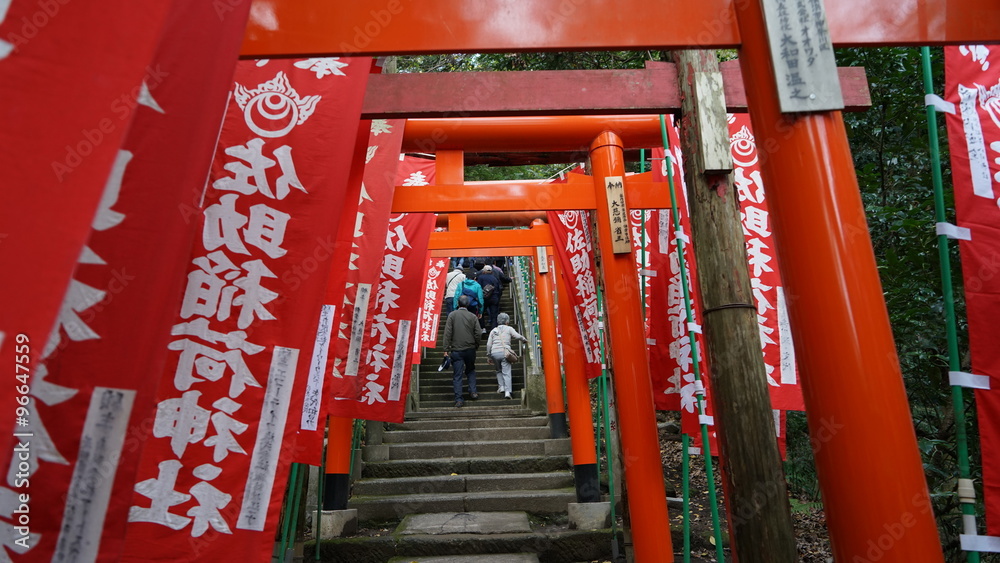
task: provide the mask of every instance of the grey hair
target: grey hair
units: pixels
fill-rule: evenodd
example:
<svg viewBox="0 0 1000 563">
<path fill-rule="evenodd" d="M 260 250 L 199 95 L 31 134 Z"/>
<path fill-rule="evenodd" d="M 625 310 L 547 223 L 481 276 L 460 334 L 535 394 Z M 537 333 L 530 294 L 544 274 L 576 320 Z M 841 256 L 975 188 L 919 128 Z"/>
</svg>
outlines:
<svg viewBox="0 0 1000 563">
<path fill-rule="evenodd" d="M 500 325 L 505 325 L 509 324 L 510 318 L 509 314 L 505 313 L 499 313 L 497 317 L 497 323 Z"/>
<path fill-rule="evenodd" d="M 460 308 L 467 308 L 470 304 L 471 300 L 468 295 L 463 294 L 459 295 L 458 304 Z"/>
</svg>

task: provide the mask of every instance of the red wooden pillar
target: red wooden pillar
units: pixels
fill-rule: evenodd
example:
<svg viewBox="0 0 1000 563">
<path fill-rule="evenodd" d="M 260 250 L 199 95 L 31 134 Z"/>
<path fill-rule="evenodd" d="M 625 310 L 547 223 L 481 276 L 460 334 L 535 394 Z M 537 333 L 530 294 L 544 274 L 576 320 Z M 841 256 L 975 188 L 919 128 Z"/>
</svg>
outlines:
<svg viewBox="0 0 1000 563">
<path fill-rule="evenodd" d="M 569 296 L 569 288 L 565 275 L 557 272 L 559 315 L 559 324 L 562 337 L 563 367 L 565 374 L 566 393 L 571 435 L 572 456 L 577 498 L 577 502 L 599 502 L 601 497 L 600 493 L 595 440 L 589 387 L 585 367 L 585 355 L 582 338 Z"/>
<path fill-rule="evenodd" d="M 545 380 L 547 407 L 550 425 L 550 434 L 552 438 L 566 438 L 568 433 L 559 357 L 554 304 L 554 286 L 552 279 L 554 273 L 551 265 L 536 264 L 536 295 L 542 350 L 542 364 Z M 552 261 L 548 259 L 549 253 L 547 247 L 539 247 L 539 253 L 544 255 L 546 263 Z"/>
<path fill-rule="evenodd" d="M 743 45 L 740 58 L 755 133 L 760 150 L 779 259 L 781 263 L 809 423 L 834 557 L 837 561 L 940 562 L 943 558 L 916 440 L 841 112 L 788 115 L 780 113 L 760 0 L 735 3 Z"/>
<path fill-rule="evenodd" d="M 341 417 L 329 416 L 325 466 L 326 478 L 324 489 L 323 507 L 327 510 L 342 510 L 347 508 L 351 469 L 350 465 L 353 436 L 353 419 Z"/>
<path fill-rule="evenodd" d="M 648 360 L 646 355 L 644 327 L 638 278 L 632 253 L 613 254 L 611 224 L 605 178 L 625 176 L 622 140 L 615 133 L 603 132 L 591 144 L 591 161 L 595 185 L 601 273 L 607 302 L 606 321 L 611 349 L 611 357 L 627 489 L 636 563 L 660 563 L 673 561 L 673 555 Z M 626 231 L 628 227 L 628 210 L 623 210 Z"/>
</svg>

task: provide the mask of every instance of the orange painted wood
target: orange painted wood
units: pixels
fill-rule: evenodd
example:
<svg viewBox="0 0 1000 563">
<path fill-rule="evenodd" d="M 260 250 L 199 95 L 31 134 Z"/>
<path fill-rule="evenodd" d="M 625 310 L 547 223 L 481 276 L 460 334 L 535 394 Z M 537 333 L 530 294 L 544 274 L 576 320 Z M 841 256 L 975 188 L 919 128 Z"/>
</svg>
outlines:
<svg viewBox="0 0 1000 563">
<path fill-rule="evenodd" d="M 674 561 L 653 398 L 638 280 L 633 253 L 612 254 L 611 224 L 605 178 L 624 175 L 624 161 L 620 139 L 612 133 L 603 133 L 592 144 L 593 189 L 597 200 L 597 240 L 600 253 L 602 279 L 607 313 L 605 317 L 606 332 L 612 349 L 611 362 L 627 490 L 630 494 L 628 503 L 636 561 L 642 563 Z"/>
<path fill-rule="evenodd" d="M 734 11 L 734 0 L 715 0 L 647 2 L 640 0 L 546 0 L 495 2 L 480 0 L 359 0 L 352 2 L 331 2 L 327 0 L 254 0 L 241 52 L 243 58 L 265 58 L 277 56 L 317 56 L 341 54 L 390 54 L 620 50 L 738 47 L 741 42 Z M 836 46 L 919 45 L 994 42 L 1000 39 L 1000 3 L 985 0 L 897 0 L 889 3 L 866 0 L 825 0 L 831 36 Z"/>
<path fill-rule="evenodd" d="M 548 273 L 539 273 L 536 264 L 535 279 L 535 295 L 542 352 L 542 367 L 545 380 L 547 412 L 550 417 L 555 414 L 565 414 L 566 410 L 564 397 L 559 355 L 554 303 L 555 299 L 553 277 L 557 274 L 552 259 L 553 248 L 547 248 L 550 259 L 550 265 Z"/>
<path fill-rule="evenodd" d="M 461 184 L 452 185 L 396 186 L 392 206 L 392 212 L 473 213 L 478 211 L 509 212 L 523 215 L 529 212 L 555 210 L 596 209 L 596 201 L 592 190 L 573 189 L 571 184 L 527 184 L 516 182 L 509 182 L 476 188 Z M 661 209 L 670 207 L 668 184 L 651 181 L 651 173 L 626 178 L 626 200 L 632 208 Z"/>
<path fill-rule="evenodd" d="M 901 372 L 843 119 L 840 112 L 793 115 L 780 113 L 761 9 L 757 2 L 745 2 L 740 9 L 740 24 L 746 43 L 740 54 L 751 104 L 751 116 L 758 147 L 769 147 L 770 158 L 762 159 L 762 170 L 783 281 L 810 431 L 834 559 L 844 562 L 877 559 L 884 563 L 941 563 L 943 556 Z M 899 4 L 873 2 L 855 15 L 860 21 L 887 9 L 900 10 Z M 883 547 L 889 537 L 891 548 Z"/>
<path fill-rule="evenodd" d="M 536 228 L 489 231 L 431 232 L 429 247 L 432 251 L 439 249 L 465 249 L 486 248 L 496 246 L 501 247 L 522 247 L 533 248 L 539 246 L 548 246 L 553 244 L 552 234 L 547 224 Z"/>
<path fill-rule="evenodd" d="M 453 257 L 457 255 L 465 257 L 484 257 L 505 256 L 509 257 L 516 256 L 535 256 L 535 249 L 526 247 L 492 247 L 490 248 L 462 249 L 460 253 L 455 252 L 451 249 L 431 250 L 431 256 L 436 258 L 445 257 Z"/>
<path fill-rule="evenodd" d="M 652 114 L 678 112 L 680 107 L 676 68 L 673 63 L 652 62 L 647 69 L 497 72 L 410 73 L 372 75 L 369 79 L 362 112 L 363 119 L 386 118 L 445 118 L 453 116 L 478 117 L 552 115 Z M 838 68 L 846 110 L 851 111 L 867 109 L 871 104 L 864 68 L 859 67 Z M 722 67 L 727 110 L 734 113 L 746 112 L 746 97 L 738 61 L 727 61 Z"/>
</svg>

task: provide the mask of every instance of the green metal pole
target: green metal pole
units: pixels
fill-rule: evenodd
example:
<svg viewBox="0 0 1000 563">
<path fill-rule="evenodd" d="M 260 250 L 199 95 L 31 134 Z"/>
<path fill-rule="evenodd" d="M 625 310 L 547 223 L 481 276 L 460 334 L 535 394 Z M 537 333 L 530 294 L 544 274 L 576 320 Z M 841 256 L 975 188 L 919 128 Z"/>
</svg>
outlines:
<svg viewBox="0 0 1000 563">
<path fill-rule="evenodd" d="M 682 434 L 682 481 L 683 521 L 682 525 L 683 531 L 683 559 L 684 563 L 690 563 L 691 553 L 690 508 L 690 484 L 689 455 L 690 437 L 686 434 Z"/>
<path fill-rule="evenodd" d="M 937 239 L 945 317 L 950 371 L 961 371 L 957 338 L 956 317 L 954 307 L 948 237 L 944 235 L 938 235 Z M 937 223 L 946 222 L 946 217 L 937 126 L 936 111 L 932 105 L 927 105 L 926 110 L 935 206 L 935 219 Z M 960 479 L 971 479 L 964 402 L 964 389 L 960 386 L 954 385 L 950 387 L 955 420 L 958 464 Z M 924 86 L 926 94 L 934 94 L 934 89 L 929 47 L 921 47 Z M 961 502 L 965 535 L 976 535 L 975 503 Z M 967 562 L 978 563 L 980 559 L 979 553 L 970 551 L 967 555 Z"/>
<path fill-rule="evenodd" d="M 315 560 L 320 561 L 321 547 L 320 538 L 322 515 L 324 497 L 326 450 L 328 446 L 324 443 L 317 485 L 317 503 L 316 516 L 314 525 L 315 549 Z"/>
<path fill-rule="evenodd" d="M 603 297 L 602 291 L 599 286 L 597 290 L 598 312 L 601 322 L 601 336 L 600 343 L 601 363 L 602 367 L 600 379 L 600 395 L 602 404 L 605 442 L 605 448 L 607 455 L 607 464 L 610 504 L 610 510 L 612 525 L 612 554 L 615 559 L 619 554 L 619 548 L 617 540 L 617 526 L 614 469 L 614 465 L 612 461 L 614 454 L 613 442 L 610 429 L 610 403 L 608 399 L 608 378 L 605 342 L 603 335 L 604 318 Z"/>
<path fill-rule="evenodd" d="M 703 451 L 706 467 L 706 477 L 708 481 L 708 492 L 716 546 L 717 561 L 721 563 L 725 562 L 714 476 L 714 472 L 709 444 L 709 436 L 707 424 L 700 424 Z M 695 333 L 690 326 L 693 321 L 693 308 L 688 285 L 684 253 L 685 246 L 684 241 L 678 238 L 676 242 L 677 246 L 679 269 L 688 325 L 691 350 L 693 372 L 696 382 L 700 382 L 701 378 L 699 356 Z M 672 162 L 667 162 L 666 166 L 668 182 L 668 188 L 670 192 L 672 222 L 676 230 L 680 230 L 679 214 L 675 195 Z M 671 149 L 665 123 L 665 117 L 660 114 L 661 135 L 666 159 L 670 159 Z M 700 416 L 704 414 L 703 395 L 699 393 L 696 402 Z"/>
<path fill-rule="evenodd" d="M 291 467 L 289 478 L 289 496 L 283 509 L 283 521 L 280 545 L 279 556 L 283 561 L 285 552 L 287 548 L 288 531 L 291 523 L 291 497 L 298 481 L 298 476 L 299 468 L 298 464 L 293 463 Z"/>
<path fill-rule="evenodd" d="M 641 214 L 640 239 L 641 259 L 642 269 L 646 270 L 646 210 L 642 209 Z M 640 288 L 641 292 L 643 316 L 645 321 L 647 312 L 646 293 L 646 273 L 641 273 L 641 283 Z M 640 173 L 645 173 L 645 149 L 640 149 Z"/>
<path fill-rule="evenodd" d="M 298 524 L 300 503 L 302 498 L 302 487 L 305 482 L 308 475 L 307 465 L 300 464 L 299 479 L 293 492 L 292 522 L 290 530 L 290 534 L 288 543 L 288 547 L 293 547 Z"/>
</svg>

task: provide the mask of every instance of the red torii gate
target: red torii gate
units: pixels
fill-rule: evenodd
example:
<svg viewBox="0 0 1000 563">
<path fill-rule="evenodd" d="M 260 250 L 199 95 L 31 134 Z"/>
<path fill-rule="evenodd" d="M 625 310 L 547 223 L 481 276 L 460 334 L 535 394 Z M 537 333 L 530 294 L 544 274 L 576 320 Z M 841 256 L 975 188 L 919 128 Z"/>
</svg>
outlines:
<svg viewBox="0 0 1000 563">
<path fill-rule="evenodd" d="M 374 54 L 552 50 L 738 47 L 756 135 L 765 146 L 773 142 L 772 155 L 793 155 L 779 165 L 771 157 L 762 163 L 769 187 L 779 255 L 785 270 L 792 326 L 798 347 L 810 427 L 835 420 L 840 430 L 815 452 L 836 559 L 864 558 L 870 542 L 884 535 L 888 526 L 899 524 L 905 530 L 882 559 L 889 561 L 939 561 L 943 560 L 917 448 L 841 114 L 837 111 L 804 114 L 781 113 L 761 2 L 722 0 L 646 3 L 635 0 L 552 0 L 496 6 L 452 0 L 403 3 L 399 0 L 334 5 L 317 0 L 301 3 L 260 0 L 254 5 L 242 55 L 252 57 L 355 53 Z M 991 42 L 1000 39 L 1000 6 L 968 0 L 903 1 L 886 6 L 853 0 L 827 4 L 830 35 L 838 45 L 929 44 Z M 622 175 L 621 143 L 613 133 L 592 144 L 598 201 L 604 194 L 604 178 Z M 634 530 L 639 561 L 671 560 L 669 536 L 662 528 L 642 522 Z M 619 327 L 611 326 L 612 346 L 625 346 L 635 319 L 625 318 Z M 626 283 L 615 263 L 625 260 L 614 258 L 605 260 L 605 280 Z M 611 256 L 606 228 L 607 217 L 599 208 L 602 254 Z M 639 433 L 647 430 L 622 421 L 623 433 Z M 876 444 L 865 435 L 874 428 L 885 438 Z M 633 363 L 615 369 L 637 378 Z M 627 406 L 642 411 L 652 406 L 639 403 Z"/>
</svg>

